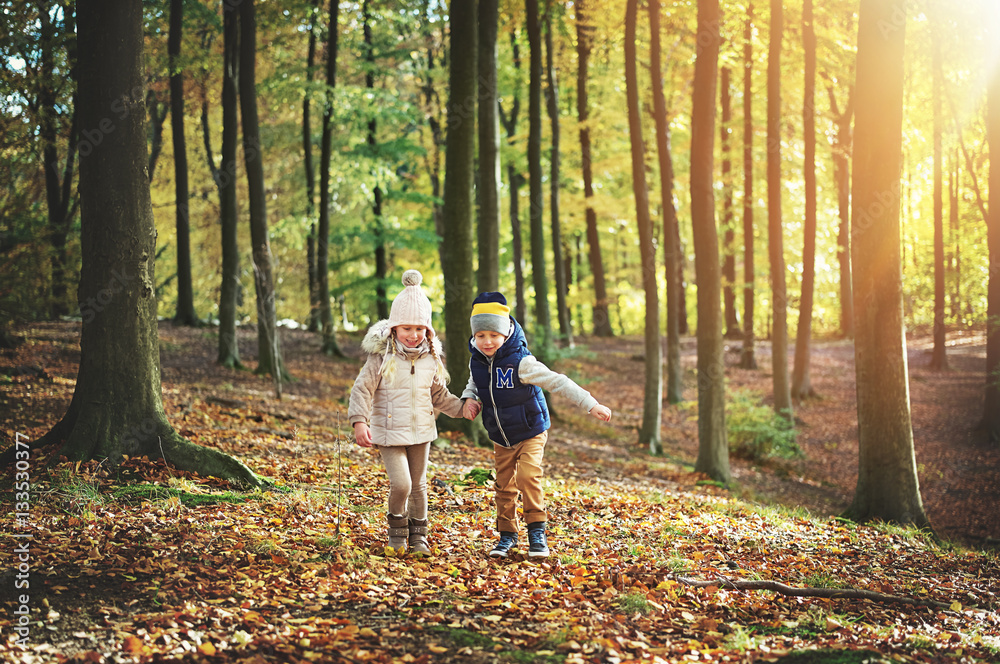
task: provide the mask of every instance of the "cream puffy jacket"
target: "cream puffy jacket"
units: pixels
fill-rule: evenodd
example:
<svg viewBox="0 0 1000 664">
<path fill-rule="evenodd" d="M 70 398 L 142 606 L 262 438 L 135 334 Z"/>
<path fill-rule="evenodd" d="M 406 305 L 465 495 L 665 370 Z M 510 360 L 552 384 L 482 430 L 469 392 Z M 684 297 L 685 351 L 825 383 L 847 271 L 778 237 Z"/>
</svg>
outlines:
<svg viewBox="0 0 1000 664">
<path fill-rule="evenodd" d="M 347 415 L 352 425 L 358 422 L 369 423 L 374 445 L 381 446 L 411 445 L 428 442 L 437 438 L 436 417 L 438 410 L 454 418 L 462 417 L 463 401 L 450 393 L 438 371 L 438 362 L 430 350 L 430 343 L 441 358 L 441 347 L 437 337 L 432 337 L 415 349 L 408 349 L 397 343 L 395 353 L 386 355 L 391 331 L 386 320 L 373 324 L 360 346 L 369 356 L 352 388 Z M 390 362 L 396 365 L 382 372 L 383 363 Z"/>
</svg>

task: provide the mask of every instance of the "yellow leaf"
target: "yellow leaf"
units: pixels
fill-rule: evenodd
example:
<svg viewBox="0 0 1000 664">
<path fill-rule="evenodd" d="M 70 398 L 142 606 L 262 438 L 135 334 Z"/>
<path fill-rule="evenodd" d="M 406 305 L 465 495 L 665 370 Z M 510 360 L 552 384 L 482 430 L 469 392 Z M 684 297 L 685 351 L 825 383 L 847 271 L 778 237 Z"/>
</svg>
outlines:
<svg viewBox="0 0 1000 664">
<path fill-rule="evenodd" d="M 961 612 L 962 610 L 962 606 L 960 602 L 956 600 L 951 604 L 949 608 L 953 611 L 957 612 Z"/>
<path fill-rule="evenodd" d="M 498 622 L 502 620 L 502 617 L 497 615 L 487 615 L 489 616 L 484 616 L 483 619 L 490 622 Z"/>
<path fill-rule="evenodd" d="M 428 650 L 433 653 L 440 654 L 447 652 L 448 650 L 447 648 L 431 644 L 427 646 Z"/>
<path fill-rule="evenodd" d="M 123 642 L 123 650 L 130 653 L 141 653 L 142 649 L 142 641 L 134 636 L 127 636 Z"/>
<path fill-rule="evenodd" d="M 375 631 L 368 627 L 364 627 L 359 630 L 359 635 L 366 637 L 375 638 L 379 636 Z"/>
<path fill-rule="evenodd" d="M 199 653 L 209 656 L 216 654 L 216 648 L 210 643 L 206 642 L 198 646 Z"/>
</svg>

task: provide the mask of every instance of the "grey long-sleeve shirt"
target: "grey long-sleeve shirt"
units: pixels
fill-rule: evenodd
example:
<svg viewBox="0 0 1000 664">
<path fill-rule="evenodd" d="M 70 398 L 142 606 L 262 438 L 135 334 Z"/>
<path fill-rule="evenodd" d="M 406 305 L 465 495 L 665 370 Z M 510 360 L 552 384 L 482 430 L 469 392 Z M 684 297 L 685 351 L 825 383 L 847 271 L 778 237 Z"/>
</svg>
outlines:
<svg viewBox="0 0 1000 664">
<path fill-rule="evenodd" d="M 519 362 L 518 377 L 522 383 L 534 385 L 552 393 L 568 399 L 588 412 L 599 403 L 591 394 L 565 375 L 551 370 L 534 356 L 527 355 Z M 478 389 L 471 374 L 461 398 L 469 398 L 478 399 Z"/>
</svg>

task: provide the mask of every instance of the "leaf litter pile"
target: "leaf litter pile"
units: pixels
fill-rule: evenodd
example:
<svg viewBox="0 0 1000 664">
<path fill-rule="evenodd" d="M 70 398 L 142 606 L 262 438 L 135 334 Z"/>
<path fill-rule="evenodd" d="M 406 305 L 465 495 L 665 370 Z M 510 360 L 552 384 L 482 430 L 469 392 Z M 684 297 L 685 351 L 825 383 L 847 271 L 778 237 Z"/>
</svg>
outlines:
<svg viewBox="0 0 1000 664">
<path fill-rule="evenodd" d="M 782 506 L 748 498 L 790 493 L 780 483 L 820 488 L 829 503 L 844 499 L 833 472 L 824 480 L 809 474 L 814 450 L 803 439 L 804 460 L 796 464 L 754 465 L 734 459 L 734 485 L 724 489 L 692 471 L 692 408 L 666 408 L 665 456 L 651 457 L 635 444 L 635 425 L 641 416 L 641 385 L 629 385 L 617 354 L 637 351 L 642 341 L 616 341 L 603 353 L 571 352 L 552 365 L 577 379 L 616 412 L 608 426 L 559 403 L 546 456 L 550 558 L 528 560 L 523 525 L 520 552 L 497 562 L 486 555 L 495 540 L 491 452 L 447 431 L 432 448 L 428 473 L 432 558 L 399 557 L 384 547 L 387 482 L 377 455 L 352 444 L 345 400 L 360 364 L 322 358 L 313 335 L 285 331 L 286 359 L 296 379 L 277 402 L 266 378 L 213 368 L 214 340 L 209 332 L 161 326 L 165 408 L 174 426 L 189 439 L 237 455 L 275 485 L 266 491 L 244 492 L 218 479 L 177 471 L 157 459 L 131 458 L 118 465 L 46 461 L 43 450 L 32 455 L 30 525 L 16 522 L 12 507 L 2 515 L 6 564 L 0 574 L 2 657 L 7 662 L 619 662 L 1000 662 L 1000 561 L 989 544 L 997 533 L 973 529 L 965 545 L 900 527 L 842 521 L 806 489 Z M 79 354 L 72 324 L 52 323 L 25 329 L 28 342 L 3 357 L 0 367 L 38 369 L 0 374 L 0 406 L 8 446 L 18 432 L 37 439 L 61 416 L 71 396 Z M 15 533 L 30 533 L 28 589 L 18 589 Z M 821 401 L 798 411 L 806 429 L 827 430 L 819 411 L 842 406 Z M 841 369 L 819 362 L 813 383 L 830 394 L 843 386 L 822 381 Z M 23 593 L 31 616 L 25 639 L 15 631 Z M 255 337 L 245 330 L 242 352 L 250 356 Z"/>
</svg>

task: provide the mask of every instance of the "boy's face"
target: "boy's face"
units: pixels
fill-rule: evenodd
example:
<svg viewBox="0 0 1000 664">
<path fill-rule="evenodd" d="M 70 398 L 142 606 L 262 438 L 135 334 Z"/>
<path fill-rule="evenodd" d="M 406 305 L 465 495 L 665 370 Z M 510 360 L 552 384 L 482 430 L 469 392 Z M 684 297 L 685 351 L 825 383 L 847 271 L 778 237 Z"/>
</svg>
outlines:
<svg viewBox="0 0 1000 664">
<path fill-rule="evenodd" d="M 426 336 L 427 328 L 420 325 L 397 325 L 394 329 L 396 333 L 397 339 L 407 347 L 412 348 L 416 348 L 425 340 Z"/>
<path fill-rule="evenodd" d="M 474 342 L 476 346 L 482 353 L 488 357 L 492 357 L 503 344 L 507 340 L 505 336 L 494 331 L 487 330 L 476 332 L 474 336 Z"/>
</svg>

